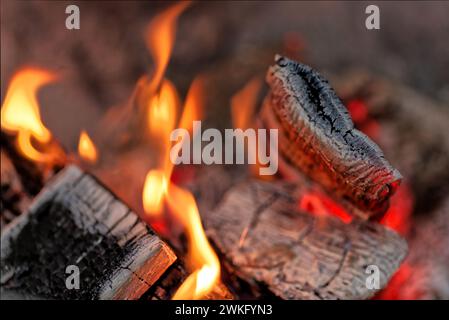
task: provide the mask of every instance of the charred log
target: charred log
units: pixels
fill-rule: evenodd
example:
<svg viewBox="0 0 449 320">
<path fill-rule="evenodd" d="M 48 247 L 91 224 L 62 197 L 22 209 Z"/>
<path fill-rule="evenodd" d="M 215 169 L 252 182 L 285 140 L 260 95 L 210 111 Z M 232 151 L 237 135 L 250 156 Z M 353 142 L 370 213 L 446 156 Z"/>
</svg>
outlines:
<svg viewBox="0 0 449 320">
<path fill-rule="evenodd" d="M 135 299 L 143 295 L 177 258 L 170 248 L 124 204 L 92 177 L 72 166 L 65 169 L 37 196 L 27 212 L 20 217 L 3 232 L 1 242 L 1 289 L 3 298 L 86 299 Z M 79 268 L 80 290 L 69 290 L 66 286 L 66 269 L 70 264 Z"/>
<path fill-rule="evenodd" d="M 356 129 L 345 107 L 325 79 L 311 68 L 283 57 L 277 56 L 275 65 L 270 68 L 267 74 L 267 81 L 271 89 L 264 102 L 268 108 L 272 108 L 280 124 L 280 136 L 279 147 L 283 156 L 298 168 L 338 196 L 349 200 L 364 212 L 370 212 L 370 215 L 384 213 L 388 206 L 388 200 L 399 184 L 401 179 L 401 174 L 388 163 L 379 147 L 364 134 Z"/>
</svg>

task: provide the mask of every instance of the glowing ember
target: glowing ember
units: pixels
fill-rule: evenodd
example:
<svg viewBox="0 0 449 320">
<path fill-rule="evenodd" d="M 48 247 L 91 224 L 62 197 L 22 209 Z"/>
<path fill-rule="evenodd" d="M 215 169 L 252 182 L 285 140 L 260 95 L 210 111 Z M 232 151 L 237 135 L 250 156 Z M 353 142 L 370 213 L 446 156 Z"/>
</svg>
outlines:
<svg viewBox="0 0 449 320">
<path fill-rule="evenodd" d="M 80 135 L 78 146 L 78 152 L 81 157 L 81 158 L 90 163 L 96 163 L 98 159 L 98 152 L 93 142 L 86 132 L 86 131 L 83 130 Z"/>
<path fill-rule="evenodd" d="M 352 219 L 351 215 L 346 212 L 345 209 L 327 196 L 319 192 L 309 192 L 301 197 L 299 205 L 300 209 L 304 211 L 309 213 L 314 214 L 320 217 L 331 215 L 337 217 L 345 223 L 351 223 Z"/>
<path fill-rule="evenodd" d="M 56 150 L 46 150 L 43 152 L 37 149 L 33 144 L 33 140 L 43 146 L 50 146 L 51 138 L 51 133 L 42 122 L 37 97 L 37 91 L 43 86 L 56 80 L 56 75 L 43 69 L 31 68 L 24 68 L 16 73 L 10 83 L 1 111 L 1 128 L 17 135 L 17 141 L 20 152 L 28 158 L 38 162 L 50 162 L 54 160 Z"/>
</svg>

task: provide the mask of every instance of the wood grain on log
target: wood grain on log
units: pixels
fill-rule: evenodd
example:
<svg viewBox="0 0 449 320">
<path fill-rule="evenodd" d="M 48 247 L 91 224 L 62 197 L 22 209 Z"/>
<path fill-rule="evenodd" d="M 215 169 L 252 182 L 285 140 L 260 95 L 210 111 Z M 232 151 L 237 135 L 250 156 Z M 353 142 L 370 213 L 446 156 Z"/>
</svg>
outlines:
<svg viewBox="0 0 449 320">
<path fill-rule="evenodd" d="M 366 285 L 368 265 L 378 266 L 380 273 L 380 288 L 384 287 L 392 275 L 396 271 L 407 252 L 407 246 L 404 240 L 395 233 L 376 223 L 354 220 L 348 225 L 333 216 L 318 217 L 298 210 L 298 187 L 291 184 L 267 183 L 252 179 L 248 179 L 235 186 L 229 184 L 220 189 L 216 187 L 217 192 L 227 191 L 215 207 L 209 192 L 202 196 L 200 185 L 211 180 L 210 176 L 221 176 L 223 172 L 209 169 L 200 174 L 205 178 L 199 180 L 196 195 L 208 235 L 224 259 L 231 267 L 229 271 L 234 273 L 239 278 L 253 285 L 266 288 L 273 294 L 284 299 L 362 299 L 371 297 L 377 290 L 368 289 Z M 221 198 L 216 195 L 212 198 Z"/>
<path fill-rule="evenodd" d="M 400 173 L 388 163 L 379 147 L 364 134 L 355 128 L 348 112 L 327 81 L 314 70 L 309 67 L 277 55 L 275 65 L 270 67 L 267 74 L 267 81 L 270 86 L 270 90 L 264 103 L 270 106 L 278 118 L 281 125 L 278 129 L 284 132 L 283 139 L 279 141 L 279 148 L 284 157 L 308 175 L 341 198 L 346 198 L 363 211 L 373 214 L 380 214 L 386 211 L 389 199 L 399 184 L 401 179 Z"/>
<path fill-rule="evenodd" d="M 1 240 L 1 284 L 2 298 L 89 299 L 135 299 L 141 297 L 176 259 L 171 249 L 125 205 L 91 176 L 81 172 L 77 167 L 69 166 L 54 178 L 35 199 L 28 211 L 6 228 Z M 77 266 L 80 271 L 80 289 L 66 289 L 66 268 L 69 264 Z"/>
</svg>

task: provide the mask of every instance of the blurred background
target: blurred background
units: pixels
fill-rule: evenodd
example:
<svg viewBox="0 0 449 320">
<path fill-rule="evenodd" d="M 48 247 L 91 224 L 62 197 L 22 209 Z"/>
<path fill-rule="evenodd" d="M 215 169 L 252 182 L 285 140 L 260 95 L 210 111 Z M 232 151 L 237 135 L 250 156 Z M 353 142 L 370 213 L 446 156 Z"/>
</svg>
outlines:
<svg viewBox="0 0 449 320">
<path fill-rule="evenodd" d="M 224 96 L 229 96 L 251 77 L 257 74 L 263 75 L 275 52 L 286 51 L 297 53 L 305 61 L 320 70 L 338 73 L 350 68 L 361 67 L 411 86 L 445 105 L 449 105 L 449 2 L 389 1 L 379 3 L 381 29 L 368 31 L 365 27 L 365 9 L 371 2 L 304 1 L 298 2 L 242 1 L 238 2 L 199 2 L 192 6 L 180 17 L 175 45 L 167 74 L 184 94 L 195 75 L 201 72 L 226 72 L 236 80 L 221 85 Z M 136 82 L 141 75 L 152 70 L 152 62 L 144 42 L 144 28 L 153 15 L 170 5 L 166 2 L 74 1 L 7 1 L 1 2 L 1 93 L 3 98 L 8 81 L 15 70 L 23 65 L 37 65 L 56 71 L 63 77 L 59 84 L 42 92 L 43 106 L 42 111 L 45 122 L 67 147 L 76 147 L 80 124 L 88 128 L 94 125 L 104 109 L 124 102 L 129 97 Z M 70 4 L 78 4 L 81 14 L 81 30 L 66 30 L 65 25 L 65 7 Z M 70 122 L 61 121 L 62 114 L 70 118 Z"/>
</svg>

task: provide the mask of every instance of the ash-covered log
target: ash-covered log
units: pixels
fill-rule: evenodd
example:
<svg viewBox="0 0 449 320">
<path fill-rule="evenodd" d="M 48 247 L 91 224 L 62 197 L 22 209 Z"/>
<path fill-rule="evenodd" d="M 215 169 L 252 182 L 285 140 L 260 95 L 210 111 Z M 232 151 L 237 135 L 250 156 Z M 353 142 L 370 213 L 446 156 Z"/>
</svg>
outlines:
<svg viewBox="0 0 449 320">
<path fill-rule="evenodd" d="M 388 163 L 379 147 L 364 134 L 355 128 L 346 108 L 327 81 L 317 72 L 310 67 L 281 56 L 276 56 L 274 65 L 270 67 L 266 77 L 270 90 L 264 102 L 265 108 L 273 112 L 277 124 L 268 123 L 270 129 L 275 128 L 279 129 L 279 148 L 283 156 L 294 166 L 322 185 L 329 191 L 335 194 L 338 198 L 347 199 L 359 209 L 353 212 L 363 216 L 381 215 L 388 209 L 388 201 L 399 185 L 402 177 L 399 172 Z"/>
<path fill-rule="evenodd" d="M 407 244 L 399 235 L 375 222 L 363 221 L 355 219 L 350 223 L 345 223 L 332 216 L 315 216 L 298 209 L 298 199 L 307 188 L 301 186 L 283 183 L 263 182 L 253 179 L 246 179 L 236 185 L 226 179 L 223 171 L 217 168 L 203 170 L 194 188 L 208 235 L 220 253 L 229 273 L 253 287 L 259 287 L 261 292 L 265 291 L 284 299 L 364 299 L 372 296 L 379 290 L 366 285 L 369 274 L 369 266 L 376 266 L 380 273 L 380 288 L 384 287 L 405 257 L 407 250 Z M 225 184 L 211 188 L 205 187 L 212 181 L 221 181 Z"/>
<path fill-rule="evenodd" d="M 175 253 L 133 212 L 102 185 L 90 175 L 84 173 L 74 166 L 69 166 L 57 175 L 34 200 L 29 209 L 3 231 L 1 241 L 1 288 L 2 298 L 66 299 L 137 299 L 150 288 L 176 259 Z M 66 281 L 69 276 L 66 272 L 67 266 L 76 266 L 79 270 L 79 289 L 66 287 Z"/>
</svg>

